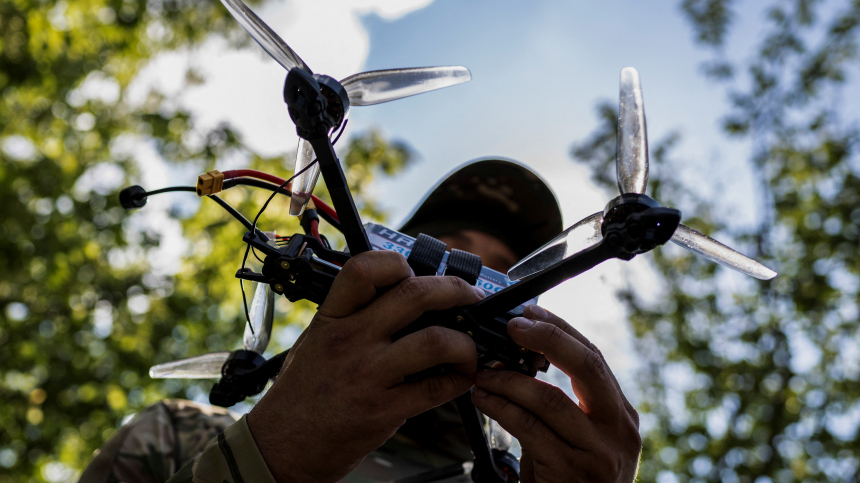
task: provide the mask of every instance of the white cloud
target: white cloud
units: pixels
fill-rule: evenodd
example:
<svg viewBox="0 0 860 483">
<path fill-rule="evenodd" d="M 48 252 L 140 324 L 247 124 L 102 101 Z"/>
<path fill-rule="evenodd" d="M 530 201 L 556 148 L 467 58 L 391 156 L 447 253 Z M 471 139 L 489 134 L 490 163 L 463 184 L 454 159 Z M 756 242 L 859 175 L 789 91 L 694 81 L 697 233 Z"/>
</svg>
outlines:
<svg viewBox="0 0 860 483">
<path fill-rule="evenodd" d="M 225 39 L 213 37 L 196 50 L 165 53 L 152 60 L 131 87 L 129 95 L 132 102 L 141 103 L 152 87 L 168 95 L 177 93 L 184 87 L 187 68 L 192 67 L 204 77 L 205 84 L 188 88 L 181 97 L 182 106 L 191 110 L 199 127 L 206 129 L 227 121 L 239 130 L 250 147 L 266 155 L 293 152 L 298 139 L 282 99 L 282 92 L 286 71 L 253 42 L 247 49 L 236 50 L 229 47 Z M 315 72 L 341 79 L 360 71 L 369 53 L 369 38 L 359 16 L 374 13 L 387 20 L 393 20 L 430 4 L 432 0 L 374 0 L 319 2 L 312 0 L 272 1 L 255 10 L 258 16 L 283 38 Z"/>
</svg>

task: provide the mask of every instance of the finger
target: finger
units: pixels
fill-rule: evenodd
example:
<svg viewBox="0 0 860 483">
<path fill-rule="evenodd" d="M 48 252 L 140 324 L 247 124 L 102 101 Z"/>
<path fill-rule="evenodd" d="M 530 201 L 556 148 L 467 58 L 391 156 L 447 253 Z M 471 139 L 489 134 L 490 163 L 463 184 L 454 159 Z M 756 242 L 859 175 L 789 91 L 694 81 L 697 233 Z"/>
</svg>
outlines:
<svg viewBox="0 0 860 483">
<path fill-rule="evenodd" d="M 588 449 L 598 442 L 588 417 L 560 388 L 527 376 L 509 371 L 482 370 L 477 375 L 475 382 L 477 387 L 503 397 L 536 416 L 569 445 L 583 449 Z"/>
<path fill-rule="evenodd" d="M 465 334 L 444 327 L 433 326 L 408 335 L 396 341 L 386 348 L 377 362 L 393 385 L 401 383 L 404 376 L 410 375 L 441 364 L 451 364 L 456 371 L 463 374 L 472 375 L 477 371 L 477 354 L 474 341 Z"/>
<path fill-rule="evenodd" d="M 521 483 L 535 483 L 534 472 L 534 461 L 530 452 L 526 448 L 522 448 L 521 456 L 519 460 L 520 466 L 520 470 L 519 474 Z"/>
<path fill-rule="evenodd" d="M 335 279 L 328 295 L 318 309 L 318 313 L 327 317 L 340 318 L 352 314 L 373 300 L 377 295 L 380 289 L 392 286 L 414 275 L 405 258 L 399 253 L 381 250 L 364 252 L 349 259 Z"/>
<path fill-rule="evenodd" d="M 406 278 L 382 295 L 370 305 L 363 310 L 365 316 L 372 320 L 374 328 L 384 335 L 389 336 L 414 321 L 424 312 L 444 310 L 459 306 L 474 304 L 486 296 L 483 291 L 468 284 L 460 278 L 451 276 L 423 276 Z"/>
<path fill-rule="evenodd" d="M 535 321 L 543 321 L 554 325 L 560 328 L 580 342 L 587 348 L 597 353 L 602 359 L 617 390 L 621 397 L 624 407 L 636 421 L 638 426 L 638 414 L 624 394 L 616 378 L 606 362 L 605 358 L 598 347 L 571 325 L 559 317 L 545 309 L 536 305 L 530 305 L 525 308 L 524 313 L 525 317 Z"/>
<path fill-rule="evenodd" d="M 570 447 L 563 441 L 542 421 L 537 416 L 505 398 L 477 387 L 472 394 L 472 401 L 476 408 L 489 417 L 495 420 L 506 430 L 519 440 L 522 446 L 534 454 L 540 454 L 547 460 L 552 461 L 561 457 L 564 450 L 580 451 Z"/>
<path fill-rule="evenodd" d="M 547 359 L 571 378 L 573 391 L 579 399 L 583 411 L 590 416 L 597 416 L 609 420 L 615 420 L 620 410 L 626 412 L 619 393 L 602 358 L 559 327 L 549 323 L 518 317 L 512 319 L 508 324 L 508 332 L 514 342 L 528 349 L 543 353 Z"/>
<path fill-rule="evenodd" d="M 396 401 L 393 410 L 401 417 L 405 419 L 418 415 L 453 399 L 463 394 L 473 386 L 472 378 L 455 372 L 450 372 L 443 375 L 428 377 L 419 381 L 402 384 L 390 389 L 391 400 Z"/>
</svg>

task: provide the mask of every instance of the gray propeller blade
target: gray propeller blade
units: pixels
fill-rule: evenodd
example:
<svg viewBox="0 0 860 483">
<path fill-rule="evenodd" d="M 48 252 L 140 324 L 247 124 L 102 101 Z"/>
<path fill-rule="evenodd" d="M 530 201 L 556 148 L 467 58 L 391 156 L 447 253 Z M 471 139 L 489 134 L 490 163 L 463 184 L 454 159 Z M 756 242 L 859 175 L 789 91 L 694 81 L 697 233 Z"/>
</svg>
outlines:
<svg viewBox="0 0 860 483">
<path fill-rule="evenodd" d="M 217 352 L 196 356 L 156 365 L 151 367 L 149 372 L 150 377 L 159 379 L 172 378 L 199 379 L 217 379 L 221 377 L 221 368 L 231 353 L 224 350 L 224 352 Z"/>
<path fill-rule="evenodd" d="M 675 243 L 718 264 L 762 280 L 768 280 L 774 278 L 777 273 L 758 262 L 745 256 L 721 243 L 683 224 L 679 225 L 671 239 Z"/>
<path fill-rule="evenodd" d="M 441 66 L 437 67 L 407 68 L 372 71 L 355 74 L 345 78 L 340 82 L 347 92 L 351 106 L 364 106 L 382 103 L 415 95 L 471 81 L 471 72 L 464 66 Z"/>
<path fill-rule="evenodd" d="M 264 283 L 258 283 L 256 287 L 255 294 L 249 311 L 250 325 L 246 324 L 244 336 L 244 346 L 245 350 L 253 351 L 258 354 L 262 355 L 269 343 L 273 324 L 274 310 L 274 293 L 269 285 Z M 253 327 L 253 334 L 250 328 Z"/>
<path fill-rule="evenodd" d="M 603 221 L 603 212 L 598 212 L 576 223 L 549 242 L 512 267 L 507 274 L 510 280 L 518 280 L 551 266 L 566 258 L 576 254 L 598 243 L 602 240 L 601 226 Z"/>
<path fill-rule="evenodd" d="M 268 54 L 288 71 L 295 67 L 301 68 L 309 73 L 313 73 L 305 63 L 274 31 L 240 0 L 221 0 L 222 4 L 227 8 L 230 13 L 252 37 Z"/>
<path fill-rule="evenodd" d="M 646 122 L 642 91 L 638 72 L 632 66 L 622 69 L 620 79 L 620 90 L 617 141 L 617 150 L 616 167 L 618 187 L 621 193 L 631 193 L 644 194 L 648 179 L 648 152 Z"/>
</svg>

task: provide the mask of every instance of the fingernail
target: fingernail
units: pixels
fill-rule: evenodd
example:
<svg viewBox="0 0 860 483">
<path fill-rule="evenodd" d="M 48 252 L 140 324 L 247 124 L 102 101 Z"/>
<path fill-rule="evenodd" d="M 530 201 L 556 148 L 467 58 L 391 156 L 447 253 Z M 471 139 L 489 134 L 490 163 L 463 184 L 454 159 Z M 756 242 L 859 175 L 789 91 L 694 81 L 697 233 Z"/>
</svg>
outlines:
<svg viewBox="0 0 860 483">
<path fill-rule="evenodd" d="M 527 307 L 530 314 L 533 319 L 544 321 L 548 319 L 549 315 L 547 311 L 541 307 L 537 305 L 531 305 Z"/>
<path fill-rule="evenodd" d="M 493 370 L 481 370 L 483 371 L 479 371 L 477 377 L 482 380 L 486 380 L 496 375 L 497 371 Z"/>
<path fill-rule="evenodd" d="M 487 295 L 485 291 L 482 289 L 476 286 L 473 286 L 473 288 L 476 294 L 482 299 L 486 298 Z"/>
<path fill-rule="evenodd" d="M 533 326 L 534 322 L 526 318 L 520 317 L 518 317 L 513 319 L 515 327 L 521 329 L 527 329 Z"/>
<path fill-rule="evenodd" d="M 475 397 L 482 398 L 488 396 L 488 392 L 483 389 L 479 388 L 476 388 L 473 394 L 474 394 Z"/>
</svg>

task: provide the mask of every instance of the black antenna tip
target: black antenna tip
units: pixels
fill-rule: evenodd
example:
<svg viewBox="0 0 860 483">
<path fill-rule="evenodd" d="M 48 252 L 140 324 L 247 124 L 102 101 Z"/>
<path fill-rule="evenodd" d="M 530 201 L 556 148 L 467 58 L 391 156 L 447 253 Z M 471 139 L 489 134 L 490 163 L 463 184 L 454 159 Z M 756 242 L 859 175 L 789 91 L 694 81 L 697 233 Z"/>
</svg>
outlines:
<svg viewBox="0 0 860 483">
<path fill-rule="evenodd" d="M 137 209 L 143 207 L 147 201 L 147 191 L 137 184 L 120 190 L 119 199 L 122 206 L 127 210 Z"/>
</svg>

